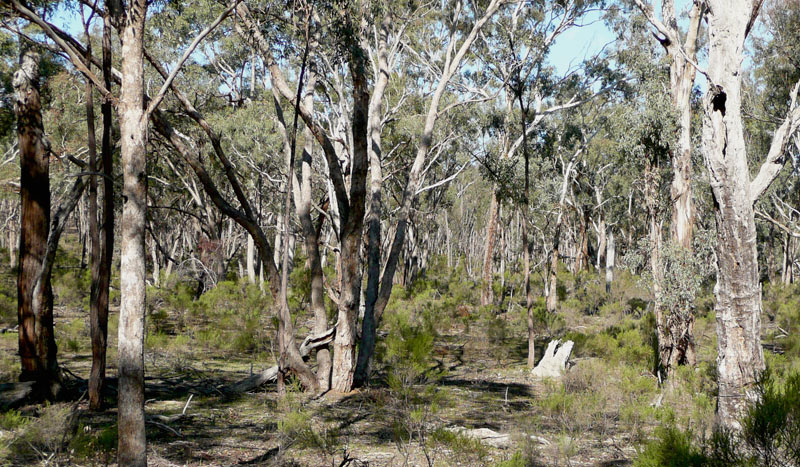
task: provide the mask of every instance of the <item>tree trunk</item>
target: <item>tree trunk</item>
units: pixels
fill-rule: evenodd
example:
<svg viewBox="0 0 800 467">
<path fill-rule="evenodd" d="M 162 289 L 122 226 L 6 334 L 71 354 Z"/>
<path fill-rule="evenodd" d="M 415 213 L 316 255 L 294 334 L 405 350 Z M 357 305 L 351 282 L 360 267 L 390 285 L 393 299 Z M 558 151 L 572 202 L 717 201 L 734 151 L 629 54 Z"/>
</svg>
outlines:
<svg viewBox="0 0 800 467">
<path fill-rule="evenodd" d="M 246 265 L 247 275 L 249 283 L 253 284 L 256 282 L 255 261 L 255 244 L 251 236 L 247 236 L 246 257 Z"/>
<path fill-rule="evenodd" d="M 118 339 L 119 417 L 118 428 L 119 436 L 118 455 L 119 465 L 146 467 L 145 415 L 144 410 L 144 353 L 146 288 L 145 241 L 145 228 L 147 197 L 146 169 L 147 119 L 144 109 L 143 39 L 147 2 L 143 0 L 132 0 L 120 14 L 120 22 L 124 21 L 121 32 L 122 80 L 119 103 L 119 111 L 123 176 L 123 208 L 121 229 L 122 235 L 120 277 L 121 300 Z"/>
<path fill-rule="evenodd" d="M 649 259 L 652 278 L 652 287 L 654 298 L 653 304 L 656 321 L 656 328 L 658 344 L 658 355 L 657 370 L 659 374 L 659 378 L 667 376 L 671 370 L 671 356 L 674 346 L 672 329 L 669 325 L 670 310 L 665 310 L 662 304 L 662 295 L 663 273 L 661 256 L 662 252 L 662 222 L 660 218 L 659 199 L 658 195 L 660 184 L 659 170 L 656 161 L 651 159 L 646 162 L 645 173 L 645 199 L 649 229 L 648 233 L 649 239 Z"/>
<path fill-rule="evenodd" d="M 663 0 L 662 5 L 662 17 L 664 24 L 657 21 L 647 7 L 637 0 L 640 7 L 663 36 L 660 40 L 665 49 L 670 60 L 670 93 L 673 107 L 677 112 L 678 138 L 671 154 L 673 177 L 671 185 L 672 217 L 670 232 L 671 241 L 675 247 L 691 250 L 695 216 L 692 195 L 692 165 L 691 154 L 692 150 L 691 129 L 692 111 L 691 100 L 696 73 L 695 67 L 690 62 L 696 60 L 697 43 L 702 20 L 706 6 L 699 2 L 694 3 L 689 13 L 689 24 L 682 44 L 681 39 L 682 34 L 678 27 L 674 0 Z M 663 336 L 666 340 L 658 343 L 662 349 L 663 356 L 669 355 L 669 361 L 661 360 L 668 374 L 677 362 L 694 364 L 694 341 L 692 333 L 694 318 L 694 296 L 682 302 L 687 309 L 674 309 L 662 310 L 665 322 L 663 324 L 665 332 L 674 332 L 671 337 Z"/>
<path fill-rule="evenodd" d="M 615 238 L 612 230 L 608 234 L 606 259 L 605 282 L 606 292 L 610 293 L 614 277 L 615 257 Z"/>
<path fill-rule="evenodd" d="M 526 298 L 526 317 L 528 333 L 528 349 L 527 366 L 532 369 L 535 365 L 535 323 L 533 313 L 533 294 L 530 279 L 531 266 L 530 261 L 532 246 L 530 240 L 528 229 L 528 214 L 530 198 L 530 162 L 528 149 L 527 132 L 527 127 L 528 113 L 523 101 L 522 92 L 517 92 L 516 96 L 520 106 L 521 118 L 521 129 L 523 141 L 522 143 L 524 162 L 524 194 L 522 210 L 522 232 L 523 265 L 524 269 L 523 276 L 523 281 Z"/>
<path fill-rule="evenodd" d="M 349 205 L 346 213 L 340 211 L 342 231 L 341 236 L 342 286 L 340 298 L 337 329 L 334 343 L 331 388 L 339 392 L 348 392 L 352 389 L 356 365 L 356 322 L 358 315 L 361 291 L 362 271 L 360 265 L 360 252 L 366 205 L 366 181 L 368 161 L 368 118 L 369 98 L 366 70 L 365 51 L 360 48 L 351 57 L 350 69 L 353 82 L 353 112 L 352 127 L 353 147 Z"/>
<path fill-rule="evenodd" d="M 481 17 L 477 19 L 454 55 L 448 55 L 444 64 L 442 74 L 434 92 L 427 113 L 423 129 L 419 136 L 419 142 L 414 160 L 409 173 L 397 214 L 397 221 L 393 237 L 380 283 L 377 299 L 372 307 L 368 299 L 366 306 L 373 309 L 365 311 L 365 316 L 374 313 L 374 319 L 371 323 L 373 330 L 379 321 L 391 294 L 398 262 L 405 242 L 406 230 L 409 224 L 412 207 L 417 198 L 417 190 L 421 187 L 425 160 L 433 140 L 433 131 L 439 115 L 439 106 L 443 95 L 451 77 L 459 68 L 462 60 L 469 49 L 476 39 L 481 28 L 494 14 L 501 4 L 499 0 L 492 0 Z M 371 358 L 374 347 L 364 346 L 364 361 L 367 368 Z M 370 333 L 374 336 L 374 330 Z"/>
<path fill-rule="evenodd" d="M 322 224 L 315 226 L 311 216 L 312 208 L 312 187 L 311 183 L 313 154 L 313 135 L 307 125 L 304 130 L 304 145 L 302 157 L 301 179 L 296 194 L 296 207 L 303 233 L 308 254 L 307 265 L 310 277 L 310 304 L 314 319 L 313 333 L 318 334 L 325 332 L 328 328 L 328 319 L 324 301 L 324 275 L 322 267 L 319 240 Z M 317 370 L 317 378 L 321 391 L 326 391 L 330 388 L 331 368 L 331 359 L 330 350 L 327 346 L 318 348 L 316 352 Z M 313 68 L 309 70 L 308 91 L 304 98 L 309 109 L 313 106 L 313 96 L 316 80 Z"/>
<path fill-rule="evenodd" d="M 98 185 L 96 176 L 92 175 L 90 179 L 89 196 L 89 232 L 91 240 L 91 252 L 90 326 L 92 345 L 92 364 L 89 381 L 89 408 L 96 411 L 102 409 L 103 401 L 102 392 L 105 375 L 105 357 L 107 333 L 108 291 L 110 264 L 106 268 L 106 245 L 109 239 L 108 226 L 106 220 L 110 212 L 104 212 L 102 239 L 99 226 Z M 86 91 L 87 98 L 86 106 L 88 133 L 88 144 L 90 159 L 89 168 L 92 173 L 98 172 L 93 94 L 93 84 L 87 78 Z M 104 100 L 101 110 L 103 117 L 103 128 L 101 153 L 104 173 L 111 177 L 110 167 L 111 163 L 110 147 L 111 103 Z M 103 69 L 106 89 L 110 89 L 110 44 L 108 18 L 106 13 L 104 20 L 103 43 Z M 110 195 L 109 183 L 104 182 L 104 211 L 108 211 L 108 202 Z M 91 55 L 91 45 L 87 27 L 87 60 Z M 113 204 L 110 210 L 113 217 Z"/>
<path fill-rule="evenodd" d="M 555 229 L 551 254 L 548 284 L 548 290 L 546 302 L 546 309 L 548 313 L 555 313 L 557 309 L 558 298 L 557 293 L 557 278 L 559 262 L 559 251 L 561 231 L 561 215 L 559 214 Z"/>
<path fill-rule="evenodd" d="M 716 211 L 717 243 L 717 283 L 715 287 L 718 353 L 717 364 L 719 387 L 717 413 L 720 423 L 737 429 L 748 404 L 758 397 L 754 384 L 759 374 L 765 367 L 760 337 L 761 325 L 761 291 L 759 280 L 753 202 L 741 113 L 742 98 L 741 87 L 741 68 L 745 38 L 749 20 L 747 13 L 753 11 L 753 2 L 749 0 L 710 0 L 708 73 L 712 83 L 704 99 L 703 144 L 704 159 L 708 169 Z"/>
<path fill-rule="evenodd" d="M 20 180 L 20 194 L 21 200 L 18 287 L 19 352 L 21 360 L 20 381 L 35 381 L 35 393 L 47 398 L 54 398 L 60 390 L 60 379 L 53 328 L 53 299 L 49 272 L 45 266 L 50 225 L 50 208 L 49 159 L 42 142 L 43 128 L 39 90 L 39 53 L 31 46 L 23 41 L 19 70 L 14 74 L 13 83 L 15 91 L 15 109 L 17 116 L 21 173 Z"/>
<path fill-rule="evenodd" d="M 597 254 L 595 266 L 598 273 L 600 273 L 606 265 L 608 236 L 605 219 L 605 215 L 601 212 L 597 230 L 598 237 L 597 242 Z"/>
<path fill-rule="evenodd" d="M 499 209 L 499 203 L 495 191 L 493 190 L 491 202 L 488 215 L 482 275 L 482 282 L 481 305 L 486 306 L 493 304 L 493 265 L 494 249 Z"/>
<path fill-rule="evenodd" d="M 383 212 L 382 197 L 383 174 L 382 167 L 381 114 L 384 94 L 389 82 L 390 73 L 387 54 L 390 23 L 390 16 L 386 15 L 381 25 L 377 55 L 377 64 L 380 70 L 370 99 L 368 111 L 370 190 L 370 205 L 366 221 L 368 226 L 367 253 L 367 282 L 365 294 L 365 304 L 361 338 L 359 345 L 354 383 L 357 386 L 362 386 L 368 382 L 371 364 L 371 357 L 375 350 L 377 325 L 381 316 L 376 316 L 376 304 L 378 300 L 381 278 L 381 217 Z"/>
</svg>

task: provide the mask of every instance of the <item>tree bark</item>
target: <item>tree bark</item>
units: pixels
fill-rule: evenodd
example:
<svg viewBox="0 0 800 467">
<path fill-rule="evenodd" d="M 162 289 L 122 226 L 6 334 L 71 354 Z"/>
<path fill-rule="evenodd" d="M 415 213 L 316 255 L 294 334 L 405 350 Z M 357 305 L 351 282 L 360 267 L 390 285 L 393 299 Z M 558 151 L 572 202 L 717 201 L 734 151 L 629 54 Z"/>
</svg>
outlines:
<svg viewBox="0 0 800 467">
<path fill-rule="evenodd" d="M 347 212 L 339 211 L 342 217 L 341 226 L 342 289 L 339 299 L 337 332 L 334 340 L 331 387 L 338 392 L 348 392 L 352 389 L 356 365 L 356 325 L 361 295 L 362 270 L 360 266 L 360 253 L 366 205 L 366 183 L 368 163 L 368 136 L 369 94 L 366 74 L 365 51 L 359 47 L 357 51 L 351 54 L 349 66 L 353 83 L 353 108 L 352 129 L 353 147 L 349 201 Z"/>
<path fill-rule="evenodd" d="M 523 280 L 526 298 L 526 317 L 528 333 L 528 349 L 527 366 L 532 369 L 535 365 L 535 322 L 533 312 L 533 295 L 530 278 L 531 261 L 530 260 L 532 247 L 528 230 L 528 215 L 530 199 L 530 161 L 528 149 L 527 132 L 527 127 L 528 113 L 523 101 L 521 89 L 515 94 L 520 105 L 521 119 L 522 143 L 524 162 L 524 194 L 522 209 L 522 231 L 523 265 L 524 269 L 523 276 Z"/>
<path fill-rule="evenodd" d="M 610 293 L 614 277 L 615 257 L 615 237 L 612 230 L 608 234 L 606 253 L 605 280 L 606 293 Z"/>
<path fill-rule="evenodd" d="M 98 229 L 98 217 L 97 184 L 96 177 L 92 176 L 90 183 L 90 235 L 92 239 L 91 259 L 90 330 L 92 346 L 92 364 L 89 381 L 89 406 L 91 410 L 101 410 L 103 403 L 102 395 L 105 376 L 107 336 L 108 305 L 111 262 L 113 251 L 113 195 L 111 131 L 112 117 L 111 101 L 104 98 L 101 107 L 103 125 L 102 130 L 101 152 L 103 171 L 103 212 L 102 233 Z M 90 171 L 94 173 L 98 171 L 96 152 L 96 141 L 94 121 L 94 106 L 92 98 L 92 83 L 87 79 L 87 113 L 90 156 Z M 104 16 L 104 22 L 102 44 L 102 68 L 106 90 L 111 88 L 111 70 L 110 13 L 106 10 Z M 92 54 L 87 32 L 87 61 Z"/>
<path fill-rule="evenodd" d="M 742 98 L 741 87 L 741 67 L 745 39 L 749 18 L 745 13 L 753 10 L 752 0 L 709 0 L 709 44 L 708 73 L 711 84 L 704 100 L 703 137 L 704 160 L 708 169 L 716 211 L 717 241 L 717 283 L 715 287 L 718 350 L 717 367 L 719 382 L 719 395 L 717 413 L 719 421 L 728 427 L 737 428 L 749 402 L 754 401 L 758 397 L 754 384 L 759 374 L 765 367 L 760 337 L 761 325 L 761 290 L 759 280 L 753 202 L 741 113 Z"/>
<path fill-rule="evenodd" d="M 146 0 L 132 0 L 123 11 L 118 11 L 117 19 L 121 26 L 122 85 L 120 90 L 119 109 L 123 179 L 123 208 L 121 230 L 122 235 L 120 276 L 121 300 L 118 337 L 118 374 L 119 382 L 118 409 L 119 413 L 118 430 L 119 434 L 118 459 L 120 465 L 145 467 L 147 463 L 146 454 L 144 399 L 144 350 L 146 298 L 145 229 L 147 199 L 146 166 L 147 124 L 144 97 L 143 38 L 147 6 Z"/>
<path fill-rule="evenodd" d="M 483 263 L 482 276 L 481 306 L 490 306 L 493 302 L 493 267 L 494 248 L 497 226 L 497 221 L 500 208 L 495 189 L 493 191 L 487 221 L 485 246 Z"/>
<path fill-rule="evenodd" d="M 379 316 L 376 316 L 375 307 L 379 296 L 381 267 L 381 217 L 383 212 L 382 195 L 383 174 L 382 169 L 381 122 L 382 118 L 381 114 L 384 94 L 389 82 L 390 71 L 388 59 L 388 38 L 391 18 L 387 14 L 382 21 L 377 52 L 375 59 L 379 72 L 370 99 L 368 111 L 370 190 L 370 203 L 366 221 L 368 227 L 367 250 L 367 283 L 366 287 L 364 315 L 354 378 L 354 385 L 363 386 L 369 379 L 371 359 L 376 343 L 376 333 Z"/>
<path fill-rule="evenodd" d="M 56 397 L 60 389 L 60 375 L 56 356 L 57 352 L 53 328 L 53 300 L 49 269 L 46 265 L 50 224 L 50 209 L 49 158 L 43 146 L 43 128 L 39 88 L 39 53 L 30 45 L 23 41 L 20 59 L 20 69 L 14 74 L 13 83 L 15 91 L 15 109 L 17 117 L 21 173 L 20 180 L 20 196 L 21 200 L 18 287 L 19 352 L 21 361 L 20 381 L 34 381 L 37 395 L 48 398 Z"/>
<path fill-rule="evenodd" d="M 640 0 L 636 0 L 639 6 L 662 37 L 656 36 L 664 47 L 670 60 L 670 92 L 673 108 L 677 111 L 678 136 L 675 146 L 671 152 L 673 175 L 671 186 L 672 216 L 670 231 L 671 242 L 678 247 L 691 251 L 695 216 L 692 194 L 691 127 L 692 114 L 691 99 L 696 73 L 696 69 L 691 62 L 696 60 L 697 43 L 702 20 L 706 6 L 700 2 L 695 2 L 689 13 L 689 23 L 684 41 L 682 43 L 675 9 L 674 0 L 663 0 L 662 5 L 662 17 L 663 23 L 654 18 L 651 9 Z M 694 341 L 692 332 L 694 320 L 694 299 L 689 299 L 687 309 L 662 310 L 664 322 L 663 328 L 664 332 L 670 332 L 671 336 L 659 334 L 659 345 L 662 349 L 662 363 L 667 376 L 678 362 L 694 365 Z"/>
</svg>

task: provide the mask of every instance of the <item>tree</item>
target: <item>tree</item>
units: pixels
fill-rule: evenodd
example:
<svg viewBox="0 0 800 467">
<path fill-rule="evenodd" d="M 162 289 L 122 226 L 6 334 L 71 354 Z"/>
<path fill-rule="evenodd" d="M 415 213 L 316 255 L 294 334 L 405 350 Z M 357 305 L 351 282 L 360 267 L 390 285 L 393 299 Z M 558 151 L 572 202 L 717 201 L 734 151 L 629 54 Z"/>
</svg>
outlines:
<svg viewBox="0 0 800 467">
<path fill-rule="evenodd" d="M 145 0 L 134 0 L 125 5 L 117 2 L 110 3 L 110 9 L 120 31 L 122 63 L 121 67 L 122 77 L 118 109 L 119 113 L 123 178 L 123 206 L 121 226 L 121 249 L 120 282 L 121 296 L 118 340 L 119 354 L 118 372 L 119 384 L 118 458 L 121 465 L 146 466 L 146 450 L 144 404 L 144 331 L 146 306 L 145 227 L 147 192 L 146 155 L 148 134 L 148 124 L 144 98 L 144 29 L 148 6 Z"/>
<path fill-rule="evenodd" d="M 102 406 L 102 395 L 105 377 L 108 321 L 109 296 L 114 243 L 114 207 L 112 137 L 112 101 L 106 97 L 101 104 L 102 121 L 101 158 L 103 173 L 102 188 L 103 214 L 100 232 L 92 232 L 92 280 L 90 296 L 90 329 L 92 345 L 92 365 L 89 381 L 89 391 L 90 409 L 99 410 Z M 106 4 L 103 14 L 102 53 L 102 67 L 103 83 L 107 90 L 111 88 L 111 37 L 110 10 Z M 87 80 L 87 117 L 90 153 L 97 150 L 92 148 L 94 136 L 94 106 L 91 80 Z M 97 214 L 96 183 L 94 175 L 91 181 L 95 195 L 90 201 L 90 222 L 97 226 Z M 88 61 L 92 55 L 87 21 L 86 29 L 87 37 L 86 57 Z M 90 170 L 96 173 L 98 165 L 90 163 Z"/>
<path fill-rule="evenodd" d="M 758 398 L 753 385 L 764 366 L 761 344 L 761 298 L 753 205 L 769 186 L 783 167 L 789 142 L 800 126 L 800 106 L 796 105 L 800 81 L 794 87 L 789 96 L 788 114 L 774 133 L 766 158 L 754 178 L 750 177 L 742 116 L 742 66 L 745 41 L 757 17 L 762 2 L 751 0 L 736 0 L 728 2 L 708 0 L 709 42 L 708 70 L 704 73 L 710 83 L 703 104 L 704 109 L 702 138 L 704 160 L 708 171 L 714 199 L 717 231 L 717 283 L 715 287 L 718 349 L 717 367 L 719 380 L 718 419 L 726 426 L 737 428 L 748 403 Z"/>
<path fill-rule="evenodd" d="M 49 155 L 44 149 L 42 116 L 39 89 L 39 71 L 40 53 L 30 44 L 24 43 L 20 56 L 20 67 L 14 76 L 15 99 L 20 155 L 21 174 L 20 179 L 21 214 L 18 285 L 19 350 L 22 367 L 19 381 L 35 381 L 41 393 L 47 397 L 56 397 L 60 390 L 61 380 L 58 367 L 53 326 L 53 299 L 50 277 L 51 260 L 47 259 L 48 232 L 51 224 L 50 212 Z"/>
<path fill-rule="evenodd" d="M 35 397 L 52 399 L 58 396 L 61 389 L 61 377 L 58 365 L 53 325 L 53 298 L 51 279 L 58 244 L 68 217 L 78 203 L 86 185 L 84 177 L 79 176 L 63 201 L 51 216 L 51 202 L 49 164 L 51 154 L 48 142 L 44 139 L 40 95 L 40 54 L 35 45 L 23 40 L 20 58 L 20 69 L 15 73 L 13 83 L 15 90 L 15 111 L 17 119 L 21 174 L 20 181 L 21 214 L 18 286 L 19 349 L 22 368 L 20 381 L 35 381 Z M 79 166 L 86 164 L 73 158 Z"/>
<path fill-rule="evenodd" d="M 685 34 L 679 29 L 674 0 L 662 0 L 661 20 L 655 17 L 652 6 L 643 0 L 634 1 L 655 30 L 653 35 L 663 47 L 669 61 L 669 91 L 676 118 L 678 134 L 670 152 L 672 169 L 671 198 L 672 212 L 670 228 L 670 242 L 691 252 L 692 246 L 695 212 L 692 190 L 692 99 L 696 70 L 697 51 L 700 40 L 701 25 L 706 6 L 704 1 L 694 1 L 689 12 L 689 22 Z M 694 297 L 689 299 L 678 303 L 676 309 L 667 309 L 658 303 L 658 335 L 661 357 L 661 364 L 666 376 L 679 364 L 695 365 L 693 329 L 694 325 Z M 661 286 L 657 273 L 653 278 L 656 286 Z M 660 260 L 656 254 L 656 267 L 661 269 Z"/>
</svg>

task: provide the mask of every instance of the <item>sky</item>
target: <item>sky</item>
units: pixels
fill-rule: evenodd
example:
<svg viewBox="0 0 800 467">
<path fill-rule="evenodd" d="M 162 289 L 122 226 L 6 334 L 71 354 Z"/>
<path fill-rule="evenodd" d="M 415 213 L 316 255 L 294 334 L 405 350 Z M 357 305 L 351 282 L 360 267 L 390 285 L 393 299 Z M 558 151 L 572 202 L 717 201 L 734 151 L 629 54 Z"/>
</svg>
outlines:
<svg viewBox="0 0 800 467">
<path fill-rule="evenodd" d="M 562 73 L 578 65 L 585 59 L 593 56 L 600 52 L 607 44 L 615 40 L 615 36 L 600 18 L 601 13 L 594 13 L 583 22 L 583 26 L 571 28 L 556 39 L 549 57 L 550 62 L 558 72 Z"/>
<path fill-rule="evenodd" d="M 614 41 L 615 36 L 602 20 L 602 12 L 594 12 L 582 21 L 582 25 L 568 30 L 557 39 L 549 56 L 549 61 L 560 74 L 578 66 L 585 59 L 595 55 Z M 61 26 L 67 31 L 76 35 L 82 34 L 82 28 L 79 17 L 73 12 L 69 12 L 59 8 L 51 17 L 57 25 Z M 675 0 L 677 12 L 680 18 L 682 12 L 687 12 L 692 0 Z M 660 0 L 651 0 L 654 4 L 658 16 L 660 12 Z M 705 86 L 701 78 L 698 83 L 701 87 Z"/>
</svg>

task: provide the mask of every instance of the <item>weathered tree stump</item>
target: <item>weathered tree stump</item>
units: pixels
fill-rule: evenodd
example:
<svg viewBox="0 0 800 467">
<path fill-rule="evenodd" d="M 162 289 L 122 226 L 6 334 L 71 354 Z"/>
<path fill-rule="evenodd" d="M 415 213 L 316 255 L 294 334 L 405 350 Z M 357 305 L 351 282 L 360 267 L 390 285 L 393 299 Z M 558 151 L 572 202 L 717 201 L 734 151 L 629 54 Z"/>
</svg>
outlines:
<svg viewBox="0 0 800 467">
<path fill-rule="evenodd" d="M 544 356 L 532 371 L 533 376 L 541 378 L 556 378 L 561 376 L 566 369 L 574 344 L 572 341 L 567 341 L 559 346 L 560 340 L 552 340 L 547 347 Z"/>
</svg>

